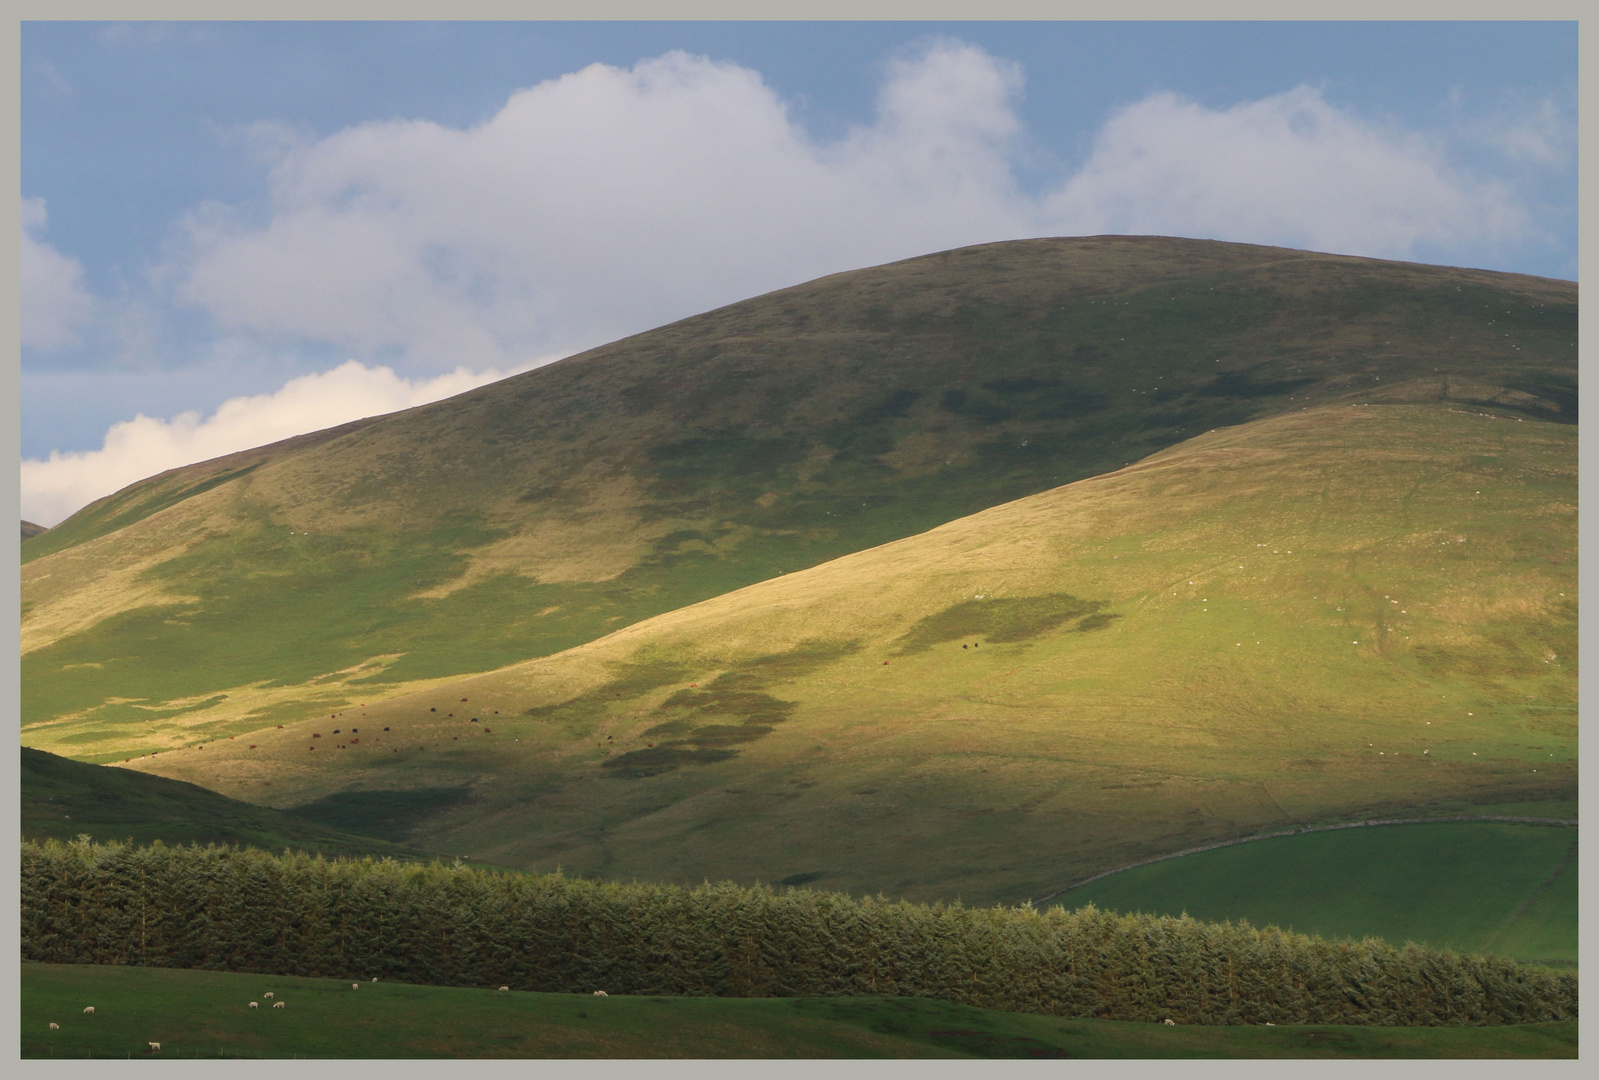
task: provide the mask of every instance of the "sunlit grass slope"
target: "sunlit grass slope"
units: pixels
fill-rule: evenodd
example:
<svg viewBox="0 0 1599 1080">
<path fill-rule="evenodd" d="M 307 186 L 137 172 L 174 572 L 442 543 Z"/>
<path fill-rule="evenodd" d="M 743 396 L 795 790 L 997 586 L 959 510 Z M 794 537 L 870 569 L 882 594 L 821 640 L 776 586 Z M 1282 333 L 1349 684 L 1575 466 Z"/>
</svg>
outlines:
<svg viewBox="0 0 1599 1080">
<path fill-rule="evenodd" d="M 668 613 L 561 654 L 267 731 L 252 750 L 231 739 L 131 763 L 345 828 L 388 819 L 374 835 L 510 866 L 658 880 L 757 879 L 929 899 L 1017 902 L 1149 856 L 1298 823 L 1576 798 L 1576 428 L 1446 403 L 1320 407 L 1204 434 L 1125 469 L 1009 503 L 924 533 Z"/>
<path fill-rule="evenodd" d="M 20 1056 L 26 1058 L 490 1058 L 1288 1058 L 1574 1058 L 1578 1052 L 1576 1021 L 1498 1027 L 1404 1028 L 1335 1025 L 1219 1027 L 1066 1019 L 983 1009 L 936 1000 L 901 998 L 685 998 L 570 995 L 378 983 L 352 991 L 347 981 L 121 966 L 26 965 L 21 970 Z M 266 990 L 285 1002 L 282 1010 L 267 1009 Z"/>
<path fill-rule="evenodd" d="M 90 765 L 25 747 L 21 749 L 21 831 L 24 838 L 69 840 L 85 834 L 98 841 L 116 840 L 147 844 L 158 840 L 167 844 L 239 844 L 275 850 L 291 848 L 336 856 L 369 855 L 403 857 L 414 852 L 372 837 L 348 834 L 265 807 L 240 802 L 188 783 L 131 771 Z"/>
<path fill-rule="evenodd" d="M 822 279 L 685 320 L 442 402 L 173 471 L 118 492 L 23 545 L 23 741 L 96 762 L 207 741 L 448 678 L 554 653 L 651 616 L 1112 469 L 1209 430 L 1336 400 L 1441 400 L 1567 423 L 1576 420 L 1576 286 L 1569 282 L 1193 240 L 1105 237 L 1022 241 L 964 249 Z"/>
<path fill-rule="evenodd" d="M 1114 911 L 1188 915 L 1203 920 L 1245 919 L 1258 926 L 1275 925 L 1326 938 L 1381 937 L 1395 944 L 1412 941 L 1464 953 L 1500 955 L 1523 961 L 1577 963 L 1577 829 L 1487 822 L 1449 822 L 1342 830 L 1276 838 L 1188 855 L 1130 869 L 1085 884 L 1053 899 L 1073 908 L 1088 903 Z"/>
</svg>

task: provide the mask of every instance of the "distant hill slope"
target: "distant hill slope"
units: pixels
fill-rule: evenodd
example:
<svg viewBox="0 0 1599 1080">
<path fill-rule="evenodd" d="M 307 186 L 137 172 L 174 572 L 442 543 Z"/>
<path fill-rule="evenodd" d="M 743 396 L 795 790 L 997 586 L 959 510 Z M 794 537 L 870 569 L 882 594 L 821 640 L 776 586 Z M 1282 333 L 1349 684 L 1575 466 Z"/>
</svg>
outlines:
<svg viewBox="0 0 1599 1080">
<path fill-rule="evenodd" d="M 824 278 L 654 330 L 449 400 L 163 474 L 112 495 L 23 546 L 23 741 L 99 762 L 357 706 L 380 694 L 563 650 L 644 618 L 908 535 L 1009 500 L 1114 469 L 1202 432 L 1335 400 L 1490 402 L 1533 419 L 1576 420 L 1576 285 L 1568 282 L 1212 242 L 1143 237 L 1101 237 L 995 243 Z"/>
<path fill-rule="evenodd" d="M 21 539 L 25 541 L 33 537 L 48 531 L 47 527 L 38 525 L 24 519 L 21 522 Z"/>
<path fill-rule="evenodd" d="M 99 841 L 132 841 L 143 845 L 159 840 L 167 844 L 206 843 L 238 844 L 273 850 L 293 848 L 333 855 L 417 855 L 414 851 L 373 838 L 341 832 L 266 807 L 239 802 L 193 784 L 121 769 L 86 764 L 23 747 L 21 775 L 22 835 L 29 839 L 72 839 L 84 833 Z"/>
<path fill-rule="evenodd" d="M 1576 428 L 1500 410 L 1422 402 L 1319 406 L 1204 434 L 1123 469 L 999 506 L 908 538 L 675 610 L 561 654 L 264 732 L 256 750 L 228 740 L 133 762 L 355 831 L 383 815 L 408 814 L 407 842 L 508 866 L 659 880 L 813 881 L 847 891 L 1013 904 L 1145 857 L 1296 824 L 1576 798 Z"/>
</svg>

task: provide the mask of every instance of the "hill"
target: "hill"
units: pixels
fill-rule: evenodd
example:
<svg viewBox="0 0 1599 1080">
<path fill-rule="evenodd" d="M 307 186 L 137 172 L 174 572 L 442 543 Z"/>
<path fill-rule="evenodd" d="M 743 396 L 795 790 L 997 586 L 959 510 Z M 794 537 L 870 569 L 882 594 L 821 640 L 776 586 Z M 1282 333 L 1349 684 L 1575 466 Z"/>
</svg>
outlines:
<svg viewBox="0 0 1599 1080">
<path fill-rule="evenodd" d="M 989 509 L 929 531 L 672 611 L 562 653 L 268 730 L 253 748 L 229 739 L 130 762 L 355 831 L 376 817 L 406 823 L 390 838 L 508 866 L 668 881 L 759 880 L 931 899 L 1016 903 L 1149 856 L 1299 824 L 1576 798 L 1576 427 L 1497 409 L 1380 401 L 1313 407 L 1202 434 L 1128 467 Z"/>
<path fill-rule="evenodd" d="M 167 844 L 237 844 L 275 850 L 292 848 L 330 855 L 417 856 L 417 852 L 369 837 L 345 833 L 265 807 L 243 803 L 189 783 L 121 769 L 90 765 L 24 747 L 21 751 L 21 825 L 23 838 L 68 840 L 86 834 L 97 840 L 123 840 L 144 845 L 159 840 Z"/>
<path fill-rule="evenodd" d="M 33 537 L 48 531 L 46 527 L 38 525 L 23 519 L 21 522 L 21 540 L 25 541 Z"/>
<path fill-rule="evenodd" d="M 1338 401 L 1438 401 L 1561 425 L 1576 420 L 1574 283 L 1231 244 L 1144 236 L 1018 241 L 970 248 L 821 279 L 666 326 L 455 398 L 162 474 L 117 493 L 23 544 L 23 743 L 106 763 L 360 708 L 376 698 L 562 651 L 649 617 L 925 530 L 989 507 L 1113 470 L 1206 432 Z"/>
</svg>

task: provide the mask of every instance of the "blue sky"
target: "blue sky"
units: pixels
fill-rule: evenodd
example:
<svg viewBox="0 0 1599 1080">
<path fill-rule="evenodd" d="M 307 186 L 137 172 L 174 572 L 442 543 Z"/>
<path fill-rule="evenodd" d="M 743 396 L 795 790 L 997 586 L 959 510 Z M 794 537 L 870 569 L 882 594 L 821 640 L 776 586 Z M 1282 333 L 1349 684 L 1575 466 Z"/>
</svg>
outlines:
<svg viewBox="0 0 1599 1080">
<path fill-rule="evenodd" d="M 51 525 L 90 500 L 160 469 L 446 395 L 617 337 L 814 276 L 966 244 L 1030 236 L 1151 231 L 1576 278 L 1576 34 L 1575 23 L 611 23 L 24 23 L 22 36 L 23 516 Z"/>
</svg>

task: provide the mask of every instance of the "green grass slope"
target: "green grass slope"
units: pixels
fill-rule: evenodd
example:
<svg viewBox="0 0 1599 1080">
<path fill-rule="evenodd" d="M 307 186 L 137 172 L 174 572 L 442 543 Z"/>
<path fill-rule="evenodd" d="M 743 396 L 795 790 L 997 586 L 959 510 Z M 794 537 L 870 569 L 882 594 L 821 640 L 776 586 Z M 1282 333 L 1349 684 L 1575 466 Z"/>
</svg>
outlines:
<svg viewBox="0 0 1599 1080">
<path fill-rule="evenodd" d="M 1053 898 L 1071 908 L 1090 903 L 1107 910 L 1190 916 L 1209 921 L 1246 919 L 1257 926 L 1274 925 L 1325 938 L 1381 937 L 1395 944 L 1411 941 L 1457 952 L 1500 955 L 1523 961 L 1569 964 L 1577 963 L 1576 829 L 1486 822 L 1453 822 L 1350 829 L 1276 838 L 1183 856 L 1112 874 Z"/>
<path fill-rule="evenodd" d="M 126 770 L 90 765 L 25 747 L 21 749 L 21 828 L 24 838 L 69 840 L 85 834 L 98 841 L 121 840 L 144 844 L 159 840 L 167 844 L 238 844 L 274 850 L 292 848 L 330 855 L 414 856 L 415 852 L 371 837 L 345 833 L 262 806 L 239 802 L 192 784 Z"/>
<path fill-rule="evenodd" d="M 1205 434 L 1118 471 L 993 508 L 930 531 L 668 613 L 561 654 L 271 729 L 249 750 L 237 739 L 133 760 L 132 764 L 352 830 L 379 819 L 403 824 L 386 838 L 506 866 L 669 881 L 759 880 L 928 899 L 1015 903 L 1154 855 L 1302 824 L 1576 798 L 1576 428 L 1445 402 L 1323 406 Z"/>
<path fill-rule="evenodd" d="M 926 999 L 894 998 L 741 999 L 570 995 L 368 983 L 353 991 L 347 982 L 296 977 L 132 967 L 25 964 L 21 970 L 21 1058 L 623 1058 L 1576 1058 L 1576 1021 L 1498 1027 L 1398 1028 L 1331 1025 L 1219 1027 L 1080 1020 L 1003 1012 Z M 286 1007 L 268 1009 L 267 989 Z"/>
<path fill-rule="evenodd" d="M 964 249 L 821 279 L 666 326 L 452 399 L 163 474 L 111 496 L 23 545 L 23 742 L 97 762 L 202 742 L 321 712 L 332 714 L 395 690 L 561 651 L 636 621 L 1130 463 L 1200 433 L 1333 400 L 1409 399 L 1494 404 L 1508 414 L 1568 423 L 1576 418 L 1576 285 L 1568 282 L 1212 242 L 1142 236 L 1021 241 Z"/>
</svg>

